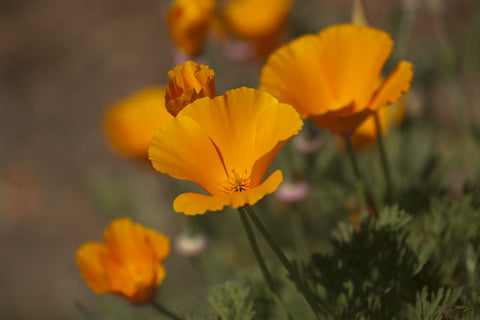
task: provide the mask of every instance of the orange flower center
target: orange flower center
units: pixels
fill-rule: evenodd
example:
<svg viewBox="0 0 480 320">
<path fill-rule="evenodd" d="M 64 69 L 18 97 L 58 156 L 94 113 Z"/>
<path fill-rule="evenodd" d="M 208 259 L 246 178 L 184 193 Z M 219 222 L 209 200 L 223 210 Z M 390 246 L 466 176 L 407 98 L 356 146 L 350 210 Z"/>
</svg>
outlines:
<svg viewBox="0 0 480 320">
<path fill-rule="evenodd" d="M 232 170 L 232 173 L 227 181 L 227 185 L 225 188 L 228 193 L 238 192 L 242 192 L 247 190 L 250 189 L 250 183 L 251 179 L 250 174 L 245 169 L 243 173 L 238 173 L 234 170 Z"/>
</svg>

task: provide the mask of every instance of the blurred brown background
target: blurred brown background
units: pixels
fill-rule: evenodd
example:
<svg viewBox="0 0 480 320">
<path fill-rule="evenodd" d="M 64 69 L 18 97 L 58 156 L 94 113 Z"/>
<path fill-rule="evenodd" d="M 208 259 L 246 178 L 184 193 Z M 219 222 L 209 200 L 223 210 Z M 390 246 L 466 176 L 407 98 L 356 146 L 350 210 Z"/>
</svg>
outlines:
<svg viewBox="0 0 480 320">
<path fill-rule="evenodd" d="M 101 120 L 106 107 L 145 85 L 167 83 L 166 73 L 173 67 L 172 48 L 163 18 L 170 1 L 138 0 L 0 0 L 0 300 L 0 319 L 82 319 L 74 305 L 74 300 L 91 299 L 93 295 L 82 280 L 74 263 L 74 252 L 82 242 L 101 239 L 101 232 L 113 215 L 128 215 L 135 209 L 114 213 L 115 209 L 122 208 L 122 203 L 115 203 L 125 193 L 134 202 L 148 203 L 139 214 L 139 220 L 158 226 L 171 237 L 176 234 L 179 222 L 169 204 L 162 206 L 165 195 L 164 178 L 147 166 L 141 166 L 119 157 L 106 146 L 101 127 Z M 416 7 L 423 22 L 409 25 L 420 40 L 436 34 L 431 12 L 437 2 L 447 13 L 447 26 L 457 26 L 459 35 L 471 26 L 470 1 L 417 1 L 371 0 L 366 0 L 367 11 L 371 24 L 390 31 L 393 19 L 398 18 L 398 12 L 410 6 Z M 297 1 L 296 18 L 314 14 L 318 16 L 306 22 L 303 28 L 314 28 L 348 20 L 351 1 L 343 0 Z M 120 196 L 108 196 L 110 188 Z M 168 208 L 163 216 L 159 208 Z M 171 273 L 183 274 L 181 268 Z M 228 71 L 217 72 L 228 76 Z"/>
</svg>

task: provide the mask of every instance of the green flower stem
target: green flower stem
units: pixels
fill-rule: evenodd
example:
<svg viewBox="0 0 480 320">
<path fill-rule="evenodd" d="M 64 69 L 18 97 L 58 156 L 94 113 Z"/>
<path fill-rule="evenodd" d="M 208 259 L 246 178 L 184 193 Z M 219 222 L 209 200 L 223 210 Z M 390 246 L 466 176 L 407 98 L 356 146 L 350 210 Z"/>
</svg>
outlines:
<svg viewBox="0 0 480 320">
<path fill-rule="evenodd" d="M 378 112 L 374 112 L 374 116 L 376 128 L 377 139 L 379 148 L 382 167 L 386 182 L 387 186 L 388 201 L 390 205 L 394 204 L 395 200 L 395 194 L 393 185 L 390 172 L 390 168 L 386 153 L 385 146 L 383 142 L 383 138 L 381 130 L 380 120 L 379 119 Z"/>
<path fill-rule="evenodd" d="M 251 227 L 248 221 L 244 208 L 240 207 L 238 209 L 241 220 L 249 240 L 250 245 L 259 265 L 264 278 L 270 290 L 279 304 L 282 308 L 286 314 L 288 319 L 291 320 L 293 319 L 288 310 L 277 289 L 275 285 L 272 277 L 266 265 L 262 255 L 259 249 L 255 236 Z"/>
<path fill-rule="evenodd" d="M 158 311 L 162 313 L 171 319 L 176 320 L 182 320 L 184 319 L 175 314 L 157 302 L 156 301 L 152 301 L 151 305 Z"/>
<path fill-rule="evenodd" d="M 371 216 L 376 217 L 378 212 L 376 206 L 374 199 L 371 196 L 372 194 L 368 188 L 359 168 L 353 148 L 350 140 L 350 136 L 343 136 L 347 151 L 351 164 L 353 170 L 356 178 L 359 191 L 361 197 L 368 206 L 368 210 Z M 374 212 L 370 213 L 370 211 L 371 210 Z"/>
<path fill-rule="evenodd" d="M 313 311 L 316 317 L 318 317 L 319 310 L 318 310 L 316 302 L 310 291 L 308 289 L 302 282 L 298 274 L 295 270 L 293 265 L 273 239 L 270 234 L 258 218 L 253 210 L 250 206 L 246 205 L 245 208 L 248 214 L 248 215 L 273 251 L 277 256 L 298 288 L 305 298 L 307 302 Z"/>
</svg>

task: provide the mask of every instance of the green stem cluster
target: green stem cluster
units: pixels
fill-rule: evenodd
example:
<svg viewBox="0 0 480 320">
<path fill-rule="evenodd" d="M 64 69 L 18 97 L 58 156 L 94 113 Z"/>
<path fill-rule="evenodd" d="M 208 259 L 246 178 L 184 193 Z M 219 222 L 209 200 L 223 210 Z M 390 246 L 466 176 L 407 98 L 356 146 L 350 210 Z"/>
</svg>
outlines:
<svg viewBox="0 0 480 320">
<path fill-rule="evenodd" d="M 267 267 L 264 259 L 261 253 L 257 243 L 256 239 L 245 212 L 244 208 L 240 206 L 239 211 L 240 217 L 248 238 L 250 245 L 255 256 L 267 285 L 278 303 L 282 308 L 286 315 L 289 320 L 293 319 L 288 310 L 284 302 L 279 293 L 272 277 Z"/>
<path fill-rule="evenodd" d="M 351 141 L 349 136 L 344 136 L 344 139 L 347 151 L 351 164 L 353 170 L 357 181 L 357 187 L 360 197 L 368 207 L 368 211 L 372 210 L 372 216 L 376 217 L 378 212 L 374 199 L 372 197 L 373 194 L 370 191 L 359 168 L 354 151 L 352 146 Z"/>
<path fill-rule="evenodd" d="M 380 120 L 379 119 L 378 112 L 375 112 L 374 115 L 376 130 L 377 139 L 380 153 L 380 158 L 383 171 L 387 186 L 388 201 L 390 205 L 395 204 L 395 194 L 389 167 L 389 163 L 387 157 L 385 147 L 381 130 Z"/>
<path fill-rule="evenodd" d="M 302 294 L 311 308 L 317 317 L 319 312 L 315 299 L 309 290 L 304 284 L 300 278 L 293 265 L 273 239 L 273 238 L 263 224 L 258 218 L 253 210 L 250 206 L 247 205 L 244 207 L 247 212 L 248 216 L 252 221 L 260 233 L 264 238 L 272 250 L 278 258 L 287 271 L 292 280 L 294 281 L 298 289 Z"/>
</svg>

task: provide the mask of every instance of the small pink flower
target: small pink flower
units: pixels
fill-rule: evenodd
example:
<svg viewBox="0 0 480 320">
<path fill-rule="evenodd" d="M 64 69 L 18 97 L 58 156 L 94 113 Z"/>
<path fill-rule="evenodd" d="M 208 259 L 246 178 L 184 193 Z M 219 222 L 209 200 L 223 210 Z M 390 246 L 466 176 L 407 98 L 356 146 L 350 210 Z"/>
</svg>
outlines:
<svg viewBox="0 0 480 320">
<path fill-rule="evenodd" d="M 310 154 L 315 152 L 323 145 L 324 141 L 323 135 L 316 133 L 311 137 L 307 137 L 307 135 L 300 133 L 299 135 L 295 136 L 292 140 L 293 147 L 298 151 L 306 154 Z"/>
<path fill-rule="evenodd" d="M 298 202 L 306 198 L 310 191 L 310 187 L 306 181 L 302 180 L 297 182 L 292 183 L 288 182 L 283 182 L 280 186 L 275 194 L 276 198 L 281 202 L 286 203 L 293 203 Z"/>
</svg>

